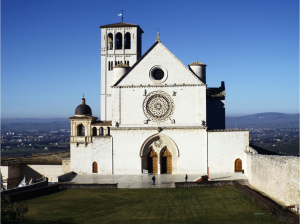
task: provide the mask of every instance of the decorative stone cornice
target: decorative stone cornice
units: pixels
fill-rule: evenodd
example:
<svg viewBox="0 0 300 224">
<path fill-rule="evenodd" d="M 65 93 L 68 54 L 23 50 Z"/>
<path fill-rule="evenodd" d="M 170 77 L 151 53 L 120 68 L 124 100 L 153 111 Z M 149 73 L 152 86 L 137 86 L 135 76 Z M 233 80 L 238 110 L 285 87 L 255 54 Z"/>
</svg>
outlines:
<svg viewBox="0 0 300 224">
<path fill-rule="evenodd" d="M 248 131 L 250 130 L 242 129 L 217 129 L 213 130 L 206 130 L 209 132 L 233 132 L 244 131 Z"/>
<path fill-rule="evenodd" d="M 134 85 L 118 86 L 110 86 L 113 88 L 152 88 L 150 87 L 154 88 L 159 87 L 159 88 L 164 87 L 185 87 L 202 86 L 206 86 L 206 84 L 202 83 L 200 84 L 180 84 L 164 85 L 149 85 L 151 84 L 147 85 Z"/>
<path fill-rule="evenodd" d="M 200 126 L 161 126 L 159 127 L 155 126 L 157 127 L 111 127 L 110 130 L 120 130 L 124 131 L 133 130 L 153 130 L 158 131 L 158 128 L 160 128 L 163 130 L 161 131 L 168 130 L 185 129 L 185 130 L 196 129 L 206 129 L 206 127 Z"/>
</svg>

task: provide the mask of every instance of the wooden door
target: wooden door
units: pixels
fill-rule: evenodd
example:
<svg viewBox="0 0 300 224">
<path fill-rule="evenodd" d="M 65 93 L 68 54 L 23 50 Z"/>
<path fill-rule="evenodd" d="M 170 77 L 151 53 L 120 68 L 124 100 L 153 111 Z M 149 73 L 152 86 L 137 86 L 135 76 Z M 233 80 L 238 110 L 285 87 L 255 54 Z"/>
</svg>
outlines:
<svg viewBox="0 0 300 224">
<path fill-rule="evenodd" d="M 170 157 L 167 157 L 167 173 L 170 174 L 172 173 L 172 157 L 168 156 Z"/>
<path fill-rule="evenodd" d="M 97 162 L 93 162 L 93 173 L 98 173 L 98 171 Z"/>
<path fill-rule="evenodd" d="M 236 159 L 235 164 L 235 172 L 242 172 L 242 163 L 241 159 Z"/>
<path fill-rule="evenodd" d="M 166 157 L 166 160 L 163 159 L 162 161 L 164 161 L 162 162 L 166 161 L 166 164 L 164 164 L 166 167 L 166 173 L 171 174 L 172 172 L 172 156 L 171 152 L 167 149 L 166 149 L 163 154 L 163 157 Z"/>
<path fill-rule="evenodd" d="M 152 164 L 153 168 L 153 173 L 158 173 L 158 158 L 157 157 L 153 157 L 152 160 L 153 164 L 152 162 L 153 166 Z"/>
<path fill-rule="evenodd" d="M 157 154 L 154 150 L 153 148 L 148 156 L 152 158 L 152 171 L 154 173 L 158 173 L 158 159 Z M 148 165 L 149 169 L 151 166 L 151 165 L 149 162 Z M 151 161 L 151 160 L 147 160 L 150 161 Z M 148 172 L 150 172 L 149 170 Z"/>
</svg>

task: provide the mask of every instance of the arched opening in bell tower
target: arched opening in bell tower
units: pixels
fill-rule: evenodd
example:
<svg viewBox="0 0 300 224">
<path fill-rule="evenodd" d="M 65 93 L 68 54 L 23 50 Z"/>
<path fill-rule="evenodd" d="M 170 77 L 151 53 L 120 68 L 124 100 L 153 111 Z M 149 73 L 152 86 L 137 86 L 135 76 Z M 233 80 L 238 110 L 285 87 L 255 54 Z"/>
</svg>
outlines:
<svg viewBox="0 0 300 224">
<path fill-rule="evenodd" d="M 122 34 L 121 33 L 117 33 L 116 36 L 115 40 L 116 38 L 116 44 L 115 49 L 122 49 Z"/>
<path fill-rule="evenodd" d="M 77 136 L 84 136 L 85 134 L 85 130 L 84 125 L 80 124 L 77 126 Z"/>
<path fill-rule="evenodd" d="M 125 49 L 131 49 L 131 35 L 128 31 L 125 35 Z"/>
<path fill-rule="evenodd" d="M 113 37 L 112 33 L 109 33 L 107 37 L 107 46 L 108 50 L 112 50 L 113 48 Z"/>
</svg>

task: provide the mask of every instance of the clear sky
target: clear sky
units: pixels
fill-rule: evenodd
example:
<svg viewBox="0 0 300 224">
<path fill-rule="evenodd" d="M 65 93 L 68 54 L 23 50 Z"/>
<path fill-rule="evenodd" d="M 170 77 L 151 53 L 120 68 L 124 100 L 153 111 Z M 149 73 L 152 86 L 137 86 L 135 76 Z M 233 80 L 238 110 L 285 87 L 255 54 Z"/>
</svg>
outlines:
<svg viewBox="0 0 300 224">
<path fill-rule="evenodd" d="M 155 42 L 157 30 L 159 30 L 162 42 L 174 55 L 186 65 L 198 60 L 207 64 L 207 87 L 220 87 L 221 81 L 225 81 L 226 93 L 226 116 L 242 115 L 266 112 L 299 113 L 299 0 L 221 0 L 137 1 L 61 0 L 2 0 L 1 5 L 1 114 L 3 118 L 67 118 L 74 115 L 75 109 L 84 93 L 87 104 L 91 107 L 94 116 L 100 117 L 100 26 L 122 21 L 117 15 L 124 9 L 124 22 L 138 24 L 143 29 L 142 54 Z"/>
</svg>

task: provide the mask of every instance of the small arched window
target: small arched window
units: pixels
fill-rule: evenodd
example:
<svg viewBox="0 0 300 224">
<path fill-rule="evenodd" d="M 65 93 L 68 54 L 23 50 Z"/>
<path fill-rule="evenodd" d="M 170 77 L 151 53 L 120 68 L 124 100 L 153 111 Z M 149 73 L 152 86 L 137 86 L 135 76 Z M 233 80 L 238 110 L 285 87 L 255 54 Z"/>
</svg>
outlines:
<svg viewBox="0 0 300 224">
<path fill-rule="evenodd" d="M 80 124 L 77 126 L 77 136 L 84 136 L 85 134 L 85 132 L 84 125 Z"/>
<path fill-rule="evenodd" d="M 131 35 L 128 31 L 125 35 L 125 49 L 131 49 Z"/>
<path fill-rule="evenodd" d="M 109 33 L 108 35 L 107 42 L 107 46 L 108 50 L 112 50 L 113 48 L 113 37 L 112 33 Z"/>
<path fill-rule="evenodd" d="M 111 65 L 109 61 L 108 63 L 108 71 L 112 70 L 111 69 Z"/>
<path fill-rule="evenodd" d="M 115 49 L 122 49 L 122 34 L 121 33 L 117 33 L 116 36 L 116 44 Z"/>
<path fill-rule="evenodd" d="M 97 136 L 97 128 L 95 127 L 94 126 L 92 130 L 93 132 L 93 136 Z"/>
<path fill-rule="evenodd" d="M 113 70 L 113 61 L 111 61 L 111 70 Z"/>
<path fill-rule="evenodd" d="M 93 162 L 92 168 L 93 172 L 94 173 L 98 173 L 98 167 L 97 162 Z"/>
</svg>

